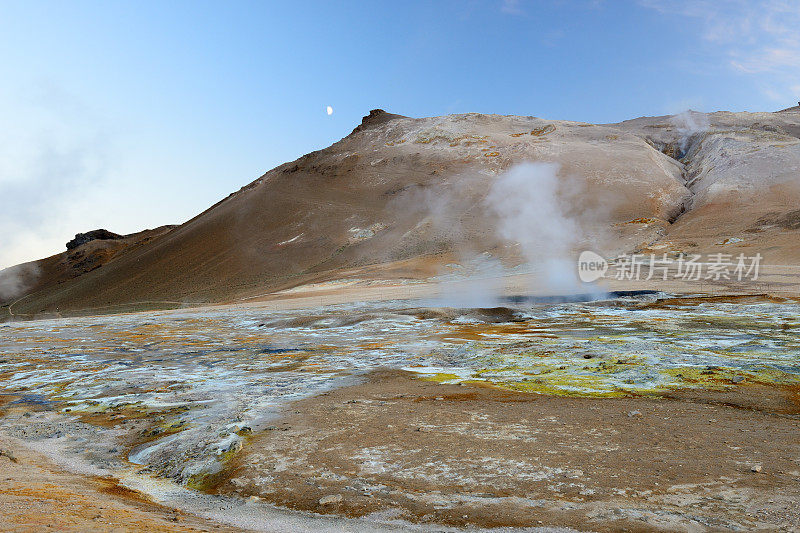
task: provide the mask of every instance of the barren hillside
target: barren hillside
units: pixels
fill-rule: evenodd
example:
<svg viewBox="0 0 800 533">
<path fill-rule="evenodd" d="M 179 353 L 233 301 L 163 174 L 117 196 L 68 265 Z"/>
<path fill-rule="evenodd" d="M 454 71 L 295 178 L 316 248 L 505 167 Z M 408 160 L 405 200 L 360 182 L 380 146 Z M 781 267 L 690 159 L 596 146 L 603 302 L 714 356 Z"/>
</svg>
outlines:
<svg viewBox="0 0 800 533">
<path fill-rule="evenodd" d="M 760 251 L 768 261 L 796 265 L 800 259 L 797 237 L 800 226 L 800 107 L 773 113 L 715 113 L 643 118 L 610 125 L 545 120 L 532 117 L 471 114 L 415 119 L 373 110 L 351 134 L 331 146 L 275 168 L 186 223 L 124 247 L 94 240 L 61 255 L 39 261 L 25 286 L 5 300 L 7 314 L 29 316 L 44 312 L 137 308 L 237 300 L 309 282 L 349 277 L 419 278 L 439 274 L 444 266 L 486 255 L 511 267 L 532 259 L 498 229 L 504 214 L 486 201 L 500 175 L 524 162 L 556 163 L 560 201 L 572 218 L 592 227 L 580 238 L 608 254 L 634 250 L 726 252 Z M 108 257 L 89 268 L 65 257 L 94 257 L 99 253 Z"/>
</svg>

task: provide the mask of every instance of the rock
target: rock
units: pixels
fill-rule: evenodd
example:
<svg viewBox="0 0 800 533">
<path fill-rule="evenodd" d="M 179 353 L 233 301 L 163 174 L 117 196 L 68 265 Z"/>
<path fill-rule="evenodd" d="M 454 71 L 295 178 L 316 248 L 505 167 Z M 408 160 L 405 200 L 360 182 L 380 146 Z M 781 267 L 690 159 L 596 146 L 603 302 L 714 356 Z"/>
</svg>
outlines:
<svg viewBox="0 0 800 533">
<path fill-rule="evenodd" d="M 641 417 L 642 415 L 641 411 L 637 410 L 634 410 L 627 413 L 628 417 Z"/>
<path fill-rule="evenodd" d="M 746 379 L 742 376 L 735 376 L 730 380 L 734 383 L 740 383 L 744 381 Z"/>
<path fill-rule="evenodd" d="M 396 119 L 409 118 L 402 115 L 389 113 L 381 109 L 374 109 L 370 111 L 369 115 L 363 117 L 361 124 L 356 127 L 351 134 L 351 135 Z"/>
<path fill-rule="evenodd" d="M 123 236 L 109 231 L 105 229 L 96 229 L 98 230 L 93 230 L 86 233 L 80 233 L 76 234 L 74 239 L 66 243 L 66 248 L 69 250 L 76 248 L 88 242 L 95 240 L 116 240 L 124 238 Z"/>
<path fill-rule="evenodd" d="M 0 457 L 4 457 L 8 458 L 11 462 L 16 463 L 18 463 L 18 460 L 10 450 L 8 450 L 0 449 Z"/>
<path fill-rule="evenodd" d="M 756 465 L 751 466 L 751 472 L 758 473 L 762 472 L 762 465 L 758 464 L 754 464 Z"/>
<path fill-rule="evenodd" d="M 341 503 L 344 497 L 340 494 L 336 494 L 334 495 L 329 495 L 324 497 L 319 500 L 319 505 L 328 505 Z"/>
</svg>

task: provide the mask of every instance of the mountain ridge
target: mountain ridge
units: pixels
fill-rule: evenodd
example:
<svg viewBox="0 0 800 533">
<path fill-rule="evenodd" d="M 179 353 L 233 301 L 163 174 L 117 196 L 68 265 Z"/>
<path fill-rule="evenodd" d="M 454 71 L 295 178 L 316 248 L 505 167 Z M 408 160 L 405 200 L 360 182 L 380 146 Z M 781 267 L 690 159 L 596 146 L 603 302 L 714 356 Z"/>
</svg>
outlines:
<svg viewBox="0 0 800 533">
<path fill-rule="evenodd" d="M 772 113 L 689 113 L 660 117 L 645 117 L 604 125 L 509 115 L 464 114 L 414 119 L 373 109 L 349 135 L 327 147 L 276 167 L 184 223 L 153 235 L 145 242 L 123 248 L 98 267 L 68 279 L 50 266 L 22 291 L 0 301 L 14 316 L 31 316 L 151 302 L 190 305 L 227 302 L 345 275 L 380 276 L 379 271 L 392 269 L 392 277 L 429 278 L 450 263 L 464 263 L 484 253 L 510 266 L 524 261 L 512 243 L 497 236 L 495 214 L 484 203 L 496 178 L 521 163 L 557 164 L 560 184 L 581 191 L 570 198 L 573 210 L 605 212 L 596 225 L 609 235 L 607 251 L 718 251 L 717 243 L 726 238 L 741 238 L 745 250 L 760 246 L 771 259 L 797 265 L 792 209 L 800 195 L 800 111 L 799 107 Z M 28 263 L 41 272 L 44 260 Z"/>
</svg>

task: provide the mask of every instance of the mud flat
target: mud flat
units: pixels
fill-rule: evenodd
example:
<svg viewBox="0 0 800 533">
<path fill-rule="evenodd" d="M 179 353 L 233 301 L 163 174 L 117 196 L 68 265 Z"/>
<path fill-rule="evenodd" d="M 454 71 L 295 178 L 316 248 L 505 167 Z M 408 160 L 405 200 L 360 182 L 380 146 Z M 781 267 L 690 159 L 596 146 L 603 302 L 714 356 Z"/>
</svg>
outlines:
<svg viewBox="0 0 800 533">
<path fill-rule="evenodd" d="M 290 508 L 362 516 L 382 511 L 406 520 L 480 527 L 556 525 L 596 531 L 707 530 L 789 530 L 800 526 L 800 451 L 797 389 L 753 386 L 738 389 L 736 393 L 680 391 L 671 398 L 570 398 L 509 392 L 489 387 L 444 385 L 418 379 L 402 371 L 375 371 L 363 384 L 336 390 L 293 403 L 271 429 L 257 434 L 213 491 L 222 494 L 258 497 Z"/>
<path fill-rule="evenodd" d="M 277 310 L 255 303 L 251 305 L 18 322 L 0 325 L 0 447 L 15 457 L 0 456 L 5 475 L 0 491 L 9 530 L 34 519 L 31 509 L 46 509 L 36 526 L 88 530 L 82 520 L 100 515 L 98 528 L 158 529 L 163 523 L 201 529 L 220 524 L 260 531 L 369 531 L 512 527 L 563 527 L 581 530 L 783 530 L 797 528 L 800 472 L 800 359 L 800 305 L 793 299 L 755 296 L 671 297 L 661 294 L 644 294 L 608 300 L 560 303 L 529 301 L 492 308 L 431 307 L 406 299 Z"/>
<path fill-rule="evenodd" d="M 118 478 L 73 474 L 16 440 L 0 435 L 1 529 L 9 531 L 56 529 L 63 531 L 235 531 L 220 521 L 248 525 L 247 530 L 277 531 L 286 526 L 298 531 L 333 530 L 363 531 L 471 529 L 514 526 L 542 531 L 792 530 L 800 525 L 799 396 L 797 388 L 750 385 L 731 391 L 678 390 L 664 398 L 574 398 L 520 393 L 479 385 L 444 385 L 399 370 L 376 370 L 361 382 L 288 404 L 274 424 L 250 436 L 246 447 L 205 492 L 213 495 L 203 503 L 176 496 L 161 506 L 145 493 L 129 489 Z M 319 514 L 342 515 L 356 520 L 325 521 Z M 268 504 L 301 511 L 297 516 L 264 506 Z M 13 408 L 9 414 L 24 417 L 25 409 Z M 227 511 L 210 512 L 214 504 Z"/>
<path fill-rule="evenodd" d="M 226 532 L 234 529 L 167 506 L 157 504 L 145 495 L 121 486 L 115 478 L 78 474 L 70 472 L 16 440 L 0 434 L 0 526 L 1 531 L 106 531 L 185 532 L 209 531 Z"/>
</svg>

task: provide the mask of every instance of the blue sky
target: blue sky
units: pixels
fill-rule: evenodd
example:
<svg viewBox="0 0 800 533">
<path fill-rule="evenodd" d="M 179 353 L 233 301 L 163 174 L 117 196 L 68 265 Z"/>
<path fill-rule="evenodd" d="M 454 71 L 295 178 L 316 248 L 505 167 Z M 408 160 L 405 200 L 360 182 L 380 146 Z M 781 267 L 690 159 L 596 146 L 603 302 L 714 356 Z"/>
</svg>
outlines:
<svg viewBox="0 0 800 533">
<path fill-rule="evenodd" d="M 44 2 L 28 1 L 0 3 L 0 267 L 58 252 L 74 233 L 100 227 L 123 233 L 163 224 L 183 222 L 274 166 L 326 146 L 349 133 L 372 107 L 415 117 L 466 112 L 530 115 L 593 122 L 613 122 L 638 116 L 674 113 L 685 109 L 749 111 L 776 110 L 794 105 L 800 97 L 800 0 L 726 1 L 639 0 L 635 1 L 527 0 L 407 2 Z"/>
</svg>

